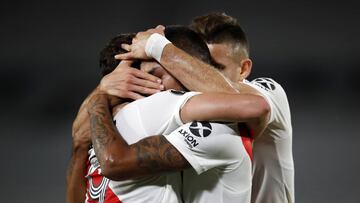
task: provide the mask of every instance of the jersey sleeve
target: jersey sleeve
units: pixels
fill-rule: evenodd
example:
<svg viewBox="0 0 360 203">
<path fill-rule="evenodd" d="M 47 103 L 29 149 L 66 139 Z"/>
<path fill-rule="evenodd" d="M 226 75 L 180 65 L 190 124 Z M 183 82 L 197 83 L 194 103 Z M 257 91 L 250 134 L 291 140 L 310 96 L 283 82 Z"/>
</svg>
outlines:
<svg viewBox="0 0 360 203">
<path fill-rule="evenodd" d="M 181 125 L 181 121 L 179 113 L 181 108 L 184 104 L 189 99 L 193 96 L 200 93 L 194 92 L 187 92 L 172 90 L 168 90 L 150 96 L 143 99 L 137 100 L 131 103 L 122 110 L 119 114 L 123 114 L 124 119 L 122 120 L 127 120 L 126 124 L 134 129 L 142 131 L 144 135 L 150 135 L 163 134 L 164 132 L 169 133 Z"/>
<path fill-rule="evenodd" d="M 189 99 L 196 95 L 201 94 L 200 92 L 186 92 L 178 102 L 176 107 L 175 108 L 175 112 L 173 114 L 173 118 L 177 125 L 182 126 L 180 125 L 184 125 L 183 121 L 181 119 L 180 111 Z"/>
<path fill-rule="evenodd" d="M 290 119 L 291 121 L 290 114 L 289 105 L 288 103 L 287 96 L 282 86 L 272 79 L 270 78 L 257 78 L 252 81 L 247 83 L 249 85 L 256 89 L 261 95 L 265 98 L 269 105 L 271 110 L 270 113 L 268 124 L 280 125 L 289 124 L 290 126 Z"/>
<path fill-rule="evenodd" d="M 228 126 L 223 124 L 211 122 L 197 122 L 195 121 L 181 126 L 165 137 L 184 157 L 188 161 L 198 174 L 200 174 L 215 167 L 223 166 L 230 171 L 240 165 L 246 155 L 240 136 L 238 136 L 234 130 Z"/>
</svg>

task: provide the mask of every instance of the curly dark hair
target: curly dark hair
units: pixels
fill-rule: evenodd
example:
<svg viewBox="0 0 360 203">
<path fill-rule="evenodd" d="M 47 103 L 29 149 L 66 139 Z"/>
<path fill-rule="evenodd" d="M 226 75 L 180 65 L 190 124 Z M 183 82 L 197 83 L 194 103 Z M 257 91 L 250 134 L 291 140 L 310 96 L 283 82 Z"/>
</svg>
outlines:
<svg viewBox="0 0 360 203">
<path fill-rule="evenodd" d="M 102 76 L 106 75 L 112 72 L 117 66 L 120 62 L 120 60 L 117 60 L 113 57 L 117 54 L 126 53 L 127 51 L 121 48 L 121 44 L 131 44 L 132 40 L 135 35 L 135 33 L 124 33 L 126 34 L 121 34 L 111 39 L 109 43 L 104 47 L 100 53 L 99 59 L 99 63 L 102 74 Z"/>
</svg>

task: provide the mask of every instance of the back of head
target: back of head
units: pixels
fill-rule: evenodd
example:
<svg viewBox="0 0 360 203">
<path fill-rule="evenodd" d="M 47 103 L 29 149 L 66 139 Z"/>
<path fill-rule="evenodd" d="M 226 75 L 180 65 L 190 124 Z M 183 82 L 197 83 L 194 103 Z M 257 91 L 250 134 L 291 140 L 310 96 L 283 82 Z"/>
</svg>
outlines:
<svg viewBox="0 0 360 203">
<path fill-rule="evenodd" d="M 102 71 L 102 76 L 103 76 L 112 72 L 117 66 L 117 65 L 121 62 L 113 57 L 117 54 L 126 53 L 127 51 L 121 48 L 121 44 L 131 44 L 132 40 L 135 35 L 134 33 L 127 33 L 125 34 L 121 34 L 111 39 L 109 43 L 104 47 L 100 53 L 99 63 L 101 71 Z"/>
<path fill-rule="evenodd" d="M 165 30 L 165 36 L 176 46 L 191 55 L 209 64 L 212 62 L 210 53 L 207 46 L 205 42 L 197 33 L 185 26 L 174 25 L 172 26 L 167 26 Z M 117 66 L 120 62 L 120 60 L 117 60 L 113 57 L 117 54 L 126 53 L 127 51 L 121 48 L 121 44 L 131 44 L 133 38 L 137 34 L 133 33 L 128 33 L 124 34 L 121 34 L 111 39 L 109 43 L 104 47 L 100 53 L 100 57 L 99 62 L 102 73 L 102 76 L 106 75 L 112 72 Z M 138 67 L 140 61 L 136 61 L 131 67 Z"/>
<path fill-rule="evenodd" d="M 189 28 L 185 26 L 177 25 L 172 25 L 170 26 L 166 26 L 164 33 L 166 38 L 169 40 L 177 47 L 188 53 L 188 54 L 201 60 L 206 63 L 211 64 L 212 60 L 211 55 L 205 41 L 201 38 L 202 37 Z"/>
<path fill-rule="evenodd" d="M 241 57 L 248 58 L 249 56 L 249 48 L 248 41 L 246 37 L 245 33 L 236 19 L 223 13 L 212 13 L 194 18 L 189 27 L 196 32 L 201 35 L 201 36 L 207 43 L 212 44 L 218 43 L 220 44 L 225 43 L 230 45 L 236 53 L 241 55 Z"/>
</svg>

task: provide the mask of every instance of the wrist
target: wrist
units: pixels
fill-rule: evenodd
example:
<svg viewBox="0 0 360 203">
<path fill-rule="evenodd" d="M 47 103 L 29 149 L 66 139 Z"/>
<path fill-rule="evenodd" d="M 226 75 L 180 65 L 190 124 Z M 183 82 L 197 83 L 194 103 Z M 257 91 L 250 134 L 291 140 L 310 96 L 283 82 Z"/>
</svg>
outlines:
<svg viewBox="0 0 360 203">
<path fill-rule="evenodd" d="M 109 95 L 107 94 L 103 91 L 98 88 L 97 89 L 91 96 L 90 95 L 89 102 L 87 103 L 92 103 L 96 101 L 97 104 L 99 102 L 104 103 L 108 103 L 110 99 L 109 100 Z"/>
<path fill-rule="evenodd" d="M 171 42 L 163 36 L 157 33 L 155 33 L 151 35 L 147 41 L 145 47 L 145 52 L 148 57 L 151 57 L 160 62 L 161 57 L 164 47 Z"/>
<path fill-rule="evenodd" d="M 124 101 L 120 98 L 115 96 L 108 95 L 110 96 L 108 96 L 108 100 L 110 107 L 114 108 L 113 107 L 117 105 L 118 105 Z"/>
</svg>

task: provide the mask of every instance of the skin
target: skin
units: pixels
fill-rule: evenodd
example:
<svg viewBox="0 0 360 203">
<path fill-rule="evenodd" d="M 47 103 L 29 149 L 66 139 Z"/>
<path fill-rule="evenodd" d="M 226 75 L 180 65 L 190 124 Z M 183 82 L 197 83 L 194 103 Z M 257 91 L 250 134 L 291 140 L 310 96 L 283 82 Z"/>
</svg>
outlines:
<svg viewBox="0 0 360 203">
<path fill-rule="evenodd" d="M 87 147 L 83 146 L 84 147 L 74 146 L 72 150 L 72 153 L 67 172 L 67 176 L 66 180 L 67 184 L 66 195 L 66 199 L 68 203 L 74 203 L 83 202 L 85 201 L 86 185 L 86 180 L 84 171 L 86 171 L 86 162 L 88 158 L 88 145 Z"/>
<path fill-rule="evenodd" d="M 109 99 L 107 94 L 100 93 L 91 97 L 88 107 L 87 107 L 90 120 L 91 139 L 93 144 L 94 150 L 101 167 L 103 175 L 113 180 L 123 180 L 135 177 L 175 170 L 189 167 L 188 163 L 176 149 L 162 136 L 154 136 L 145 138 L 134 144 L 130 145 L 129 146 L 117 130 L 112 121 L 112 115 L 109 106 Z"/>
<path fill-rule="evenodd" d="M 134 100 L 144 98 L 143 94 L 144 95 L 150 95 L 158 92 L 164 89 L 164 87 L 161 83 L 161 79 L 155 76 L 143 71 L 132 68 L 131 65 L 134 61 L 122 60 L 112 74 L 105 75 L 100 84 L 100 89 L 109 91 L 108 94 L 115 95 L 120 98 L 126 98 Z"/>
<path fill-rule="evenodd" d="M 113 94 L 120 95 L 124 98 L 135 99 L 143 98 L 143 95 L 156 93 L 164 88 L 161 83 L 161 79 L 154 76 L 143 71 L 137 70 L 131 67 L 130 66 L 132 62 L 124 60 L 119 64 L 117 69 L 113 72 L 114 74 L 105 76 L 100 84 L 83 102 L 73 123 L 72 130 L 72 141 L 73 143 L 71 155 L 67 171 L 66 180 L 66 199 L 68 203 L 85 202 L 86 184 L 87 179 L 85 178 L 86 164 L 88 157 L 88 151 L 91 145 L 90 132 L 90 120 L 88 115 L 86 106 L 87 106 L 90 98 L 99 92 L 99 89 L 108 89 Z M 117 98 L 110 97 L 109 100 L 111 106 L 115 106 L 113 114 L 123 106 L 118 104 L 123 102 Z M 111 81 L 111 83 L 107 83 L 107 81 Z"/>
<path fill-rule="evenodd" d="M 261 111 L 267 111 L 269 107 L 265 99 L 260 94 L 257 90 L 242 82 L 250 74 L 252 66 L 252 61 L 246 56 L 229 51 L 234 50 L 232 46 L 226 43 L 218 44 L 208 44 L 211 55 L 215 61 L 221 68 L 218 70 L 211 66 L 189 55 L 177 47 L 170 43 L 164 47 L 160 61 L 160 63 L 169 73 L 175 77 L 188 89 L 193 91 L 206 92 L 238 93 L 246 95 L 260 96 L 255 100 L 251 97 L 243 97 L 244 101 L 243 104 L 252 104 L 257 107 L 262 107 Z M 132 45 L 122 45 L 123 48 L 129 51 L 128 53 L 116 55 L 115 59 L 149 59 L 145 52 L 145 46 L 148 39 L 153 33 L 158 33 L 164 36 L 164 26 L 160 26 L 143 32 L 139 32 L 133 40 Z M 258 119 L 255 123 L 253 117 L 242 119 L 250 128 L 255 129 L 255 133 L 254 138 L 259 137 L 265 128 L 269 114 L 258 114 Z M 263 105 L 265 102 L 267 105 Z"/>
<path fill-rule="evenodd" d="M 110 96 L 99 87 L 95 94 L 91 95 L 86 107 L 90 121 L 90 134 L 95 153 L 98 159 L 103 175 L 113 180 L 123 180 L 140 176 L 182 169 L 190 167 L 189 163 L 182 156 L 163 136 L 154 136 L 145 138 L 134 144 L 128 145 L 112 122 L 113 115 L 111 111 Z M 163 85 L 167 88 L 183 90 L 183 86 L 155 61 L 150 62 L 141 62 L 141 70 L 149 72 L 163 81 Z M 121 73 L 114 69 L 113 77 Z M 113 109 L 119 110 L 118 105 Z M 107 77 L 102 80 L 108 80 Z"/>
<path fill-rule="evenodd" d="M 181 170 L 190 167 L 186 159 L 161 135 L 153 136 L 145 138 L 134 144 L 129 146 L 118 131 L 112 120 L 111 107 L 109 100 L 109 96 L 106 91 L 98 90 L 98 93 L 90 97 L 87 106 L 86 106 L 90 120 L 90 124 L 91 138 L 95 153 L 97 157 L 104 176 L 114 180 L 123 180 L 140 176 L 157 174 L 165 172 Z M 222 93 L 205 94 L 194 96 L 182 109 L 180 113 L 183 121 L 204 120 L 208 120 L 237 121 L 250 118 L 255 122 L 260 122 L 257 118 L 257 114 L 266 114 L 268 111 L 258 111 L 265 108 L 242 108 L 238 107 L 239 102 L 247 101 L 244 97 L 252 97 L 251 101 L 261 100 L 261 96 L 251 95 L 230 94 Z M 181 84 L 156 62 L 146 62 L 142 64 L 141 69 L 149 72 L 162 79 L 164 86 L 171 89 L 184 90 Z M 242 114 L 248 117 L 238 117 Z M 248 114 L 239 113 L 246 111 Z M 203 104 L 199 109 L 199 103 Z M 261 104 L 266 106 L 266 103 Z"/>
<path fill-rule="evenodd" d="M 90 126 L 89 120 L 85 106 L 86 106 L 89 100 L 90 95 L 96 94 L 94 90 L 82 104 L 76 117 L 73 123 L 72 132 L 72 137 L 73 143 L 71 156 L 67 171 L 66 181 L 67 185 L 66 192 L 66 199 L 68 203 L 76 203 L 85 201 L 86 185 L 85 170 L 86 172 L 86 164 L 88 157 L 88 152 L 91 142 L 89 138 L 90 132 Z"/>
<path fill-rule="evenodd" d="M 256 129 L 255 136 L 260 135 L 265 125 L 269 110 L 269 107 L 264 99 L 258 95 L 257 91 L 240 81 L 248 76 L 251 70 L 251 60 L 247 58 L 241 60 L 238 67 L 234 68 L 236 64 L 232 63 L 233 59 L 228 57 L 229 53 L 223 56 L 226 52 L 220 50 L 225 48 L 216 44 L 208 45 L 215 61 L 223 67 L 220 71 L 190 56 L 181 50 L 169 44 L 164 49 L 160 64 L 172 75 L 177 77 L 183 83 L 186 88 L 197 91 L 206 92 L 240 93 L 245 95 L 242 98 L 238 97 L 237 106 L 248 105 L 245 109 L 257 109 L 261 111 L 251 113 L 240 111 L 234 115 L 234 109 L 228 108 L 225 104 L 221 112 L 228 110 L 233 113 L 234 117 L 226 117 L 224 114 L 217 118 L 208 118 L 208 120 L 237 120 L 246 122 L 251 128 Z M 158 79 L 150 78 L 147 74 L 135 73 L 131 71 L 127 72 L 134 78 L 142 80 L 142 83 L 127 79 L 132 77 L 123 77 L 124 79 L 120 81 L 117 77 L 109 77 L 100 84 L 99 89 L 108 94 L 121 97 L 135 99 L 142 98 L 141 94 L 150 94 L 155 89 L 160 90 L 164 88 Z M 147 165 L 146 163 L 139 166 L 133 165 L 146 170 L 151 173 L 155 173 L 188 166 L 187 162 L 179 155 L 177 151 L 171 150 L 170 146 L 163 139 L 151 137 L 141 143 L 148 147 L 144 152 L 143 155 L 152 154 L 152 161 L 148 164 L 155 163 L 159 166 L 156 172 L 142 167 Z M 111 152 L 103 156 L 102 168 L 107 168 L 107 177 L 114 176 L 114 179 L 125 179 L 134 175 L 142 175 L 145 171 L 135 174 L 126 174 L 122 177 L 118 177 L 119 171 L 124 170 L 121 166 L 123 162 L 118 162 L 111 157 Z M 136 42 L 142 42 L 144 46 L 149 35 L 155 32 L 163 34 L 163 27 L 160 27 L 139 33 L 135 39 L 133 45 L 123 45 L 127 50 L 131 50 L 130 54 L 134 54 Z M 93 119 L 98 118 L 107 111 L 105 105 L 114 106 L 112 99 L 100 94 L 103 99 L 97 99 L 95 103 L 103 105 L 93 105 L 92 113 L 97 112 L 97 116 L 93 115 Z M 142 147 L 128 146 L 124 148 L 135 150 L 134 148 L 138 149 L 137 156 L 133 156 L 134 159 L 139 160 L 135 163 L 145 163 L 141 151 Z M 122 56 L 117 56 L 118 59 L 126 59 L 139 58 L 150 59 L 143 52 L 141 56 L 130 55 Z M 92 130 L 96 131 L 97 124 L 113 122 L 104 116 L 96 122 L 93 122 Z M 182 119 L 186 121 L 191 119 L 187 117 L 187 106 L 186 104 L 181 112 Z M 178 158 L 176 163 L 181 164 L 174 168 L 171 164 L 170 156 L 165 156 L 165 154 Z M 106 129 L 110 131 L 98 131 L 100 132 L 111 132 L 111 125 L 103 125 L 102 130 Z M 202 101 L 194 98 L 187 102 L 196 104 L 188 106 L 199 106 L 195 103 Z M 75 161 L 71 161 L 69 170 L 79 168 L 71 165 Z M 92 139 L 101 138 L 101 133 L 97 136 L 93 133 Z M 131 70 L 130 66 L 123 65 L 125 69 Z M 137 49 L 141 52 L 141 45 Z M 133 85 L 139 86 L 136 90 Z M 95 111 L 98 107 L 101 111 Z M 68 178 L 69 181 L 75 178 Z M 211 101 L 214 98 L 209 97 Z M 118 87 L 126 87 L 121 89 Z M 106 149 L 99 147 L 98 149 Z"/>
<path fill-rule="evenodd" d="M 228 80 L 217 70 L 213 67 L 193 57 L 192 57 L 182 50 L 171 44 L 165 46 L 160 62 L 163 67 L 176 78 L 188 89 L 201 92 L 217 92 L 238 93 L 237 89 L 232 86 L 233 84 Z M 114 58 L 123 60 L 132 59 L 139 59 L 148 60 L 152 57 L 147 56 L 144 49 L 147 41 L 151 34 L 157 33 L 164 35 L 164 26 L 159 26 L 153 29 L 150 29 L 144 32 L 139 32 L 133 40 L 132 45 L 123 44 L 122 48 L 129 51 L 128 53 L 116 55 Z M 215 81 L 220 81 L 222 82 L 212 83 Z M 207 83 L 201 83 L 205 81 Z"/>
<path fill-rule="evenodd" d="M 104 82 L 108 83 L 110 79 L 119 78 L 124 72 L 118 70 L 127 67 L 131 62 L 122 62 L 108 77 L 104 77 L 99 85 L 88 97 L 83 103 L 75 120 L 73 126 L 73 134 L 74 146 L 71 160 L 69 166 L 67 177 L 67 202 L 83 202 L 86 191 L 86 181 L 84 173 L 87 159 L 87 153 L 91 140 L 102 170 L 102 173 L 107 177 L 113 180 L 123 180 L 139 176 L 155 174 L 163 172 L 179 170 L 190 167 L 189 163 L 182 156 L 163 136 L 154 136 L 146 138 L 132 145 L 128 145 L 119 133 L 113 123 L 112 118 L 115 112 L 122 108 L 124 104 L 118 105 L 122 101 L 109 95 L 112 90 L 113 85 L 101 86 Z M 261 104 L 261 97 L 255 95 L 249 95 L 218 93 L 214 94 L 203 94 L 195 96 L 188 101 L 181 110 L 180 114 L 183 122 L 188 122 L 194 120 L 205 120 L 238 121 L 250 119 L 255 123 L 261 121 L 257 119 L 257 114 L 266 114 L 268 111 L 258 111 L 265 108 L 258 106 L 255 109 L 253 103 L 246 103 L 250 106 L 242 109 L 238 102 L 248 101 L 243 98 L 246 97 L 253 102 L 258 100 L 257 105 Z M 155 62 L 143 62 L 141 65 L 141 70 L 154 74 L 155 77 L 161 79 L 165 87 L 170 89 L 184 90 L 184 87 L 159 64 Z M 239 115 L 245 115 L 245 117 L 239 117 Z M 247 114 L 242 111 L 246 110 Z"/>
</svg>

